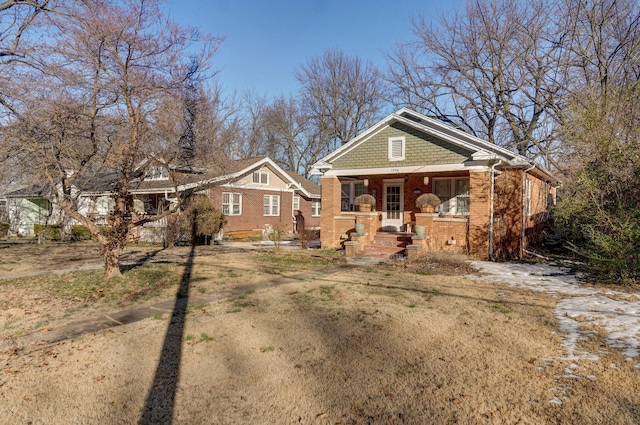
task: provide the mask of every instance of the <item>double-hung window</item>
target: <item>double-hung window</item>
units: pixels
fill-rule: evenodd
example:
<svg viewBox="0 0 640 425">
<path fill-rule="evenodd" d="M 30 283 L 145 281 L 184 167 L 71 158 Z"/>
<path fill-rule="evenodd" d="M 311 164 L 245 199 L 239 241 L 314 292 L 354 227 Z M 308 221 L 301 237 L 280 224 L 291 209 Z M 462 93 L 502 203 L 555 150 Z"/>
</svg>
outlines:
<svg viewBox="0 0 640 425">
<path fill-rule="evenodd" d="M 280 195 L 263 195 L 263 216 L 280 216 Z"/>
<path fill-rule="evenodd" d="M 295 196 L 293 197 L 292 208 L 295 214 L 295 211 L 300 209 L 300 198 L 299 196 Z"/>
<path fill-rule="evenodd" d="M 242 199 L 242 195 L 239 193 L 232 193 L 224 192 L 222 195 L 222 210 L 223 214 L 228 215 L 241 215 L 242 207 L 241 209 Z"/>
<path fill-rule="evenodd" d="M 350 182 L 342 182 L 341 187 L 341 212 L 355 211 L 353 203 L 355 198 L 360 195 L 367 193 L 363 181 L 352 181 Z"/>
<path fill-rule="evenodd" d="M 267 185 L 268 185 L 269 176 L 269 172 L 254 172 L 252 177 L 252 181 L 254 184 Z"/>
<path fill-rule="evenodd" d="M 311 213 L 312 217 L 316 217 L 320 216 L 321 212 L 321 201 L 318 199 L 312 199 L 311 204 Z"/>
<path fill-rule="evenodd" d="M 434 189 L 434 193 L 439 197 L 442 202 L 437 211 L 443 214 L 464 215 L 469 215 L 469 193 L 470 183 L 469 178 L 439 178 L 433 179 Z"/>
</svg>

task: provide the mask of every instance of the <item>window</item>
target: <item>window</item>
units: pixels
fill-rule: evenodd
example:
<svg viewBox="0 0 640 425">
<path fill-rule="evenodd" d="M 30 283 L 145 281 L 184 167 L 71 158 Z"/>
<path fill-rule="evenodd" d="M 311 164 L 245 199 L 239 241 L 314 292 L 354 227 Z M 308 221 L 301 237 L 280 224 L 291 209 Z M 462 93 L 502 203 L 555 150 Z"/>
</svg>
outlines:
<svg viewBox="0 0 640 425">
<path fill-rule="evenodd" d="M 278 195 L 264 195 L 263 200 L 263 216 L 280 216 L 279 212 L 280 196 Z"/>
<path fill-rule="evenodd" d="M 342 182 L 341 189 L 341 211 L 343 212 L 354 211 L 354 207 L 353 202 L 356 197 L 362 194 L 366 193 L 366 189 L 362 181 L 354 181 L 352 182 Z"/>
<path fill-rule="evenodd" d="M 156 166 L 152 166 L 147 169 L 145 173 L 145 180 L 169 180 L 169 175 L 168 170 L 164 167 Z"/>
<path fill-rule="evenodd" d="M 388 138 L 388 161 L 401 161 L 405 159 L 405 137 L 396 137 L 394 138 Z"/>
<path fill-rule="evenodd" d="M 437 211 L 443 214 L 464 215 L 469 215 L 469 178 L 453 178 L 451 179 L 433 179 L 434 188 L 434 192 L 440 199 L 442 203 L 437 209 Z"/>
<path fill-rule="evenodd" d="M 254 172 L 253 175 L 253 183 L 263 185 L 268 185 L 269 173 L 267 172 Z"/>
<path fill-rule="evenodd" d="M 239 193 L 232 193 L 224 192 L 222 195 L 222 213 L 229 216 L 236 215 L 241 215 L 242 208 L 241 207 L 242 195 Z"/>
<path fill-rule="evenodd" d="M 312 217 L 316 217 L 320 216 L 321 212 L 321 204 L 320 200 L 314 199 L 311 202 L 311 213 Z"/>
<path fill-rule="evenodd" d="M 293 199 L 293 204 L 292 208 L 294 212 L 300 209 L 300 197 L 296 196 L 294 196 Z"/>
</svg>

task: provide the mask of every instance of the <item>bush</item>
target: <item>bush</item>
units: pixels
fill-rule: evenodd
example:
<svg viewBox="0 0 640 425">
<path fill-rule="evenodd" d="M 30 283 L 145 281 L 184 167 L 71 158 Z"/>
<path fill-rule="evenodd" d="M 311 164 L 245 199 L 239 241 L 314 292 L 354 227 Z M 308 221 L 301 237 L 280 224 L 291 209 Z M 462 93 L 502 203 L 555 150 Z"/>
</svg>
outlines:
<svg viewBox="0 0 640 425">
<path fill-rule="evenodd" d="M 10 227 L 9 223 L 1 222 L 0 223 L 0 238 L 5 238 L 8 236 L 8 232 Z"/>
<path fill-rule="evenodd" d="M 427 193 L 420 195 L 416 200 L 416 206 L 419 208 L 423 206 L 429 205 L 435 207 L 437 207 L 441 205 L 441 201 L 438 196 L 432 193 Z"/>
<path fill-rule="evenodd" d="M 195 196 L 185 203 L 184 209 L 179 215 L 175 216 L 169 217 L 168 222 L 165 243 L 168 247 L 174 244 L 192 244 L 205 243 L 213 238 L 214 235 L 220 231 L 226 222 L 226 218 L 220 211 L 216 209 L 208 198 L 204 196 Z"/>
<path fill-rule="evenodd" d="M 364 194 L 357 196 L 354 200 L 354 205 L 363 205 L 361 204 L 375 205 L 376 201 L 374 197 L 372 195 L 368 194 Z"/>
<path fill-rule="evenodd" d="M 77 241 L 81 241 L 88 240 L 92 239 L 92 235 L 89 229 L 86 227 L 82 225 L 75 225 L 71 226 L 71 234 L 72 240 Z"/>
<path fill-rule="evenodd" d="M 37 236 L 41 236 L 48 240 L 53 240 L 57 241 L 61 240 L 61 225 L 50 225 L 34 224 L 34 234 Z"/>
</svg>

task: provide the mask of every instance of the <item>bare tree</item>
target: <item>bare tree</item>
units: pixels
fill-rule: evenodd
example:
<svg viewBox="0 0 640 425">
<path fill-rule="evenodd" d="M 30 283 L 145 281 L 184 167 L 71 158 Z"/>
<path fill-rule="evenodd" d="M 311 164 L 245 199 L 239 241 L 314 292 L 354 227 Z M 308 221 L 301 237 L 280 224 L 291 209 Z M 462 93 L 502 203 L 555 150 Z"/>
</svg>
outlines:
<svg viewBox="0 0 640 425">
<path fill-rule="evenodd" d="M 566 44 L 568 55 L 567 66 L 572 77 L 568 80 L 572 92 L 578 93 L 582 98 L 585 89 L 591 90 L 602 100 L 606 101 L 609 92 L 613 89 L 637 84 L 640 74 L 640 6 L 636 0 L 565 0 L 563 6 L 568 12 L 567 24 L 571 35 Z"/>
<path fill-rule="evenodd" d="M 307 118 L 315 128 L 313 136 L 316 144 L 320 145 L 323 153 L 327 153 L 340 144 L 348 141 L 379 119 L 384 101 L 384 81 L 378 69 L 370 62 L 364 62 L 357 57 L 348 56 L 339 49 L 327 51 L 319 57 L 312 58 L 295 73 L 296 78 L 301 85 L 300 100 Z"/>
<path fill-rule="evenodd" d="M 525 2 L 514 0 L 491 0 L 484 2 L 470 0 L 463 11 L 458 10 L 450 16 L 443 15 L 436 24 L 430 23 L 423 17 L 413 23 L 418 39 L 396 48 L 389 54 L 390 66 L 388 78 L 394 89 L 394 95 L 398 104 L 409 106 L 492 142 L 511 148 L 524 155 L 539 156 L 556 166 L 553 153 L 557 146 L 554 121 L 562 107 L 562 92 L 565 82 L 563 70 L 561 66 L 563 54 L 562 46 L 568 30 L 559 24 L 562 15 L 554 1 L 540 0 Z"/>
<path fill-rule="evenodd" d="M 105 258 L 105 278 L 119 274 L 119 253 L 124 246 L 129 232 L 145 221 L 134 219 L 132 197 L 130 193 L 132 182 L 144 176 L 143 160 L 151 155 L 185 143 L 183 137 L 159 139 L 156 124 L 171 117 L 159 112 L 167 102 L 184 103 L 185 90 L 206 75 L 211 59 L 221 40 L 193 29 L 180 26 L 162 16 L 158 0 L 129 0 L 116 3 L 99 0 L 91 0 L 59 6 L 59 14 L 48 15 L 50 32 L 48 38 L 43 38 L 37 52 L 39 68 L 24 70 L 20 83 L 30 90 L 23 90 L 23 104 L 7 127 L 3 142 L 12 146 L 16 157 L 35 180 L 47 182 L 55 201 L 67 215 L 85 225 L 96 237 L 102 246 Z M 80 214 L 77 193 L 93 180 L 108 177 L 114 205 L 108 231 Z"/>
</svg>

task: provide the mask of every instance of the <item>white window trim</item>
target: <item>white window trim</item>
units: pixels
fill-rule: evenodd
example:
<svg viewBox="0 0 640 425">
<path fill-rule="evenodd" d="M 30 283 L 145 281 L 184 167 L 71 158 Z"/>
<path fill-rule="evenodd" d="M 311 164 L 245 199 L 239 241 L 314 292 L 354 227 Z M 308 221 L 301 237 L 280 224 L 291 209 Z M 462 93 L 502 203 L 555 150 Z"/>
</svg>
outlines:
<svg viewBox="0 0 640 425">
<path fill-rule="evenodd" d="M 466 180 L 470 182 L 470 177 L 462 177 L 435 178 L 432 179 L 432 193 L 437 194 L 435 190 L 436 181 L 449 181 L 449 187 L 451 199 L 458 198 L 456 197 L 460 195 L 455 195 L 455 184 L 456 180 Z M 452 209 L 449 212 L 443 213 L 449 215 L 457 215 L 468 216 L 470 215 L 470 211 L 468 211 L 460 214 L 457 210 L 457 199 Z M 435 211 L 442 213 L 440 206 Z"/>
<path fill-rule="evenodd" d="M 525 178 L 525 208 L 526 216 L 531 216 L 532 212 L 531 211 L 532 183 L 531 179 L 527 178 Z"/>
<path fill-rule="evenodd" d="M 314 217 L 320 217 L 321 213 L 321 200 L 319 199 L 312 199 L 311 202 L 311 216 Z"/>
<path fill-rule="evenodd" d="M 229 212 L 224 215 L 231 216 L 238 216 L 242 215 L 242 194 L 237 192 L 223 192 L 222 195 L 222 209 L 224 212 L 224 204 L 229 205 Z M 235 214 L 233 212 L 233 196 L 238 194 L 239 198 L 239 213 Z M 224 197 L 225 195 L 229 195 L 229 201 L 231 202 L 225 203 L 224 201 Z"/>
<path fill-rule="evenodd" d="M 169 180 L 169 171 L 165 167 L 159 166 L 150 166 L 145 172 L 144 180 L 149 181 L 165 181 Z"/>
<path fill-rule="evenodd" d="M 269 174 L 271 173 L 264 171 L 256 171 L 252 173 L 252 183 L 260 185 L 267 186 L 269 185 Z M 262 184 L 262 176 L 266 176 L 266 182 Z M 255 182 L 254 180 L 256 173 L 259 177 L 258 178 L 258 182 Z"/>
<path fill-rule="evenodd" d="M 293 196 L 292 205 L 292 211 L 295 213 L 296 210 L 300 210 L 300 197 L 298 196 Z M 297 202 L 297 207 L 296 205 Z"/>
<path fill-rule="evenodd" d="M 263 216 L 280 216 L 280 195 L 263 195 Z M 277 211 L 274 215 L 273 210 L 274 205 L 273 201 L 274 199 L 278 199 L 277 206 Z M 266 203 L 267 197 L 269 200 L 268 204 L 269 210 L 269 214 L 265 214 L 264 211 L 264 207 L 268 205 Z"/>
<path fill-rule="evenodd" d="M 405 149 L 406 145 L 404 136 L 400 137 L 390 137 L 388 140 L 388 161 L 405 161 Z M 393 151 L 392 147 L 394 143 L 399 141 L 401 144 L 401 157 L 393 156 Z"/>
</svg>

